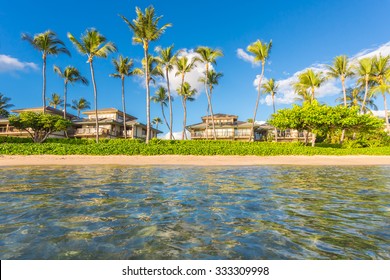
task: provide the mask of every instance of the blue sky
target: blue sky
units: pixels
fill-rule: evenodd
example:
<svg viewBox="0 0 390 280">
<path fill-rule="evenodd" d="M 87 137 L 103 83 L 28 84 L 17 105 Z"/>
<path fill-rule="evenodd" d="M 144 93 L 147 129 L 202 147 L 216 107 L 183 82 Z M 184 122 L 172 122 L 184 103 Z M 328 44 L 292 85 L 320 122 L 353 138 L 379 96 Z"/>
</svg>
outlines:
<svg viewBox="0 0 390 280">
<path fill-rule="evenodd" d="M 216 69 L 224 74 L 213 95 L 214 113 L 237 114 L 242 121 L 252 117 L 257 92 L 253 84 L 261 69 L 252 65 L 248 56 L 242 55 L 248 45 L 258 39 L 266 41 L 273 40 L 273 46 L 269 62 L 266 67 L 265 77 L 281 80 L 280 96 L 277 103 L 277 108 L 289 107 L 293 96 L 288 87 L 297 72 L 313 66 L 322 69 L 324 64 L 330 63 L 335 56 L 345 54 L 351 57 L 358 58 L 365 54 L 390 53 L 390 0 L 374 1 L 361 0 L 357 1 L 336 0 L 320 1 L 205 1 L 178 1 L 174 0 L 156 1 L 135 0 L 129 1 L 119 0 L 103 5 L 94 1 L 67 0 L 66 5 L 54 4 L 41 0 L 3 1 L 0 10 L 0 92 L 11 98 L 15 108 L 34 107 L 41 106 L 42 77 L 41 72 L 41 55 L 26 42 L 19 39 L 22 32 L 34 34 L 50 29 L 56 32 L 72 53 L 72 58 L 64 55 L 48 58 L 47 85 L 47 95 L 63 92 L 63 82 L 52 71 L 53 63 L 59 66 L 74 65 L 90 80 L 90 74 L 86 58 L 78 54 L 65 35 L 68 31 L 78 37 L 89 27 L 94 27 L 117 45 L 120 54 L 133 58 L 138 67 L 143 54 L 141 45 L 132 45 L 132 33 L 117 14 L 121 14 L 130 19 L 135 18 L 135 6 L 143 8 L 153 4 L 157 14 L 165 16 L 161 22 L 173 24 L 158 42 L 153 43 L 153 47 L 175 44 L 176 50 L 186 49 L 188 54 L 199 45 L 222 48 L 224 55 L 218 62 Z M 121 108 L 120 81 L 109 77 L 113 70 L 111 60 L 119 54 L 113 54 L 107 59 L 95 59 L 95 67 L 99 98 L 99 108 L 108 107 Z M 140 78 L 131 78 L 126 81 L 127 107 L 129 112 L 145 123 L 145 91 Z M 198 99 L 188 105 L 188 124 L 198 123 L 206 111 L 207 103 L 204 93 L 200 92 Z M 68 95 L 69 100 L 84 97 L 93 103 L 93 88 L 76 85 L 69 88 Z M 333 104 L 339 91 L 339 82 L 332 81 L 322 89 L 320 101 Z M 182 126 L 182 113 L 181 102 L 177 99 L 174 103 L 174 131 L 180 131 Z M 273 109 L 264 96 L 259 107 L 257 120 L 267 120 Z M 160 107 L 152 103 L 152 117 L 161 116 Z M 377 103 L 379 109 L 383 109 L 382 100 L 379 96 Z M 189 78 L 195 81 L 197 77 L 194 72 Z M 166 133 L 166 127 L 160 126 Z"/>
</svg>

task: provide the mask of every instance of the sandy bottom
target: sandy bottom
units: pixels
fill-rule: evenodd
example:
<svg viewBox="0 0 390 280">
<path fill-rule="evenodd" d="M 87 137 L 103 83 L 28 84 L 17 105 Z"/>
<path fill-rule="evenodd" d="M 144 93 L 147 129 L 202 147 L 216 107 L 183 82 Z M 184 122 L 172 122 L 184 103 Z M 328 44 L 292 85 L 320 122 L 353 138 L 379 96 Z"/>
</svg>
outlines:
<svg viewBox="0 0 390 280">
<path fill-rule="evenodd" d="M 231 165 L 242 166 L 267 165 L 390 165 L 390 156 L 274 156 L 270 157 L 250 156 L 188 156 L 174 155 L 152 156 L 87 156 L 71 155 L 67 156 L 45 155 L 23 156 L 0 156 L 0 166 L 15 166 L 60 165 L 131 165 L 135 166 L 150 165 L 186 165 L 209 166 L 227 166 Z"/>
</svg>

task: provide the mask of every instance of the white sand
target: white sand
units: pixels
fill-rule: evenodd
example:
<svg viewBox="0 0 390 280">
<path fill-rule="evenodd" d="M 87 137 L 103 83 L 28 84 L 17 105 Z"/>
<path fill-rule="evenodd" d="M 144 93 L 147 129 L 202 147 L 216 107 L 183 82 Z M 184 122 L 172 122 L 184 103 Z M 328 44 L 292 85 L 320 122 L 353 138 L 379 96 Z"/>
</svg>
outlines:
<svg viewBox="0 0 390 280">
<path fill-rule="evenodd" d="M 240 166 L 269 165 L 390 165 L 390 156 L 269 156 L 265 157 L 255 156 L 190 156 L 174 155 L 152 156 L 87 156 L 71 155 L 67 156 L 47 155 L 21 156 L 0 156 L 0 166 L 15 166 L 60 165 L 130 165 L 134 166 L 153 165 L 186 165 L 209 166 L 227 166 L 231 165 Z"/>
</svg>

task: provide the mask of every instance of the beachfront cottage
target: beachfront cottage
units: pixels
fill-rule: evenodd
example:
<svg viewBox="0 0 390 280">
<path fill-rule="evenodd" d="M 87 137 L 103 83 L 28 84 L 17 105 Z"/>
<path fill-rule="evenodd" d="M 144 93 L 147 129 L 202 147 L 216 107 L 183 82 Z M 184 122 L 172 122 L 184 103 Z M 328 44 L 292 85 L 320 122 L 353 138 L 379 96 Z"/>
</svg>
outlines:
<svg viewBox="0 0 390 280">
<path fill-rule="evenodd" d="M 98 109 L 99 135 L 105 138 L 124 138 L 124 129 L 123 122 L 124 114 L 122 111 L 112 108 Z M 50 137 L 62 138 L 68 136 L 68 137 L 85 138 L 93 138 L 96 136 L 95 111 L 85 111 L 84 114 L 88 117 L 81 119 L 74 115 L 67 113 L 66 116 L 72 123 L 72 127 L 68 129 L 67 133 L 63 132 L 59 132 L 53 133 Z M 136 117 L 126 114 L 126 132 L 128 138 L 133 138 L 146 139 L 146 125 L 138 122 Z M 11 126 L 7 118 L 0 119 L 0 136 L 25 137 L 29 137 L 28 131 L 19 130 Z M 39 107 L 37 108 L 29 108 L 13 110 L 11 112 L 19 114 L 20 113 L 29 111 L 32 112 L 43 113 L 43 107 Z M 45 113 L 63 116 L 63 111 L 50 107 L 46 107 Z M 151 129 L 151 137 L 154 138 L 162 131 L 152 128 Z"/>
<path fill-rule="evenodd" d="M 114 108 L 97 109 L 99 125 L 99 135 L 108 138 L 119 138 L 124 137 L 124 129 L 123 120 L 125 117 L 126 123 L 126 134 L 128 138 L 135 138 L 146 139 L 146 125 L 136 121 L 138 119 L 130 114 L 125 114 L 121 111 Z M 96 136 L 95 118 L 95 110 L 82 112 L 88 117 L 85 119 L 80 119 L 73 121 L 73 123 L 76 129 L 74 136 L 80 138 L 92 138 Z M 163 132 L 153 128 L 151 128 L 151 137 L 156 138 L 159 133 Z"/>
<path fill-rule="evenodd" d="M 221 114 L 214 114 L 215 131 L 217 140 L 240 140 L 244 141 L 249 139 L 250 134 L 252 127 L 252 123 L 248 122 L 239 121 L 237 115 Z M 200 123 L 188 126 L 187 127 L 191 134 L 191 139 L 196 140 L 200 140 L 213 139 L 212 116 L 202 116 L 202 122 Z M 258 141 L 265 137 L 262 130 L 259 130 L 261 124 L 255 123 L 253 137 L 252 135 L 252 140 Z"/>
</svg>

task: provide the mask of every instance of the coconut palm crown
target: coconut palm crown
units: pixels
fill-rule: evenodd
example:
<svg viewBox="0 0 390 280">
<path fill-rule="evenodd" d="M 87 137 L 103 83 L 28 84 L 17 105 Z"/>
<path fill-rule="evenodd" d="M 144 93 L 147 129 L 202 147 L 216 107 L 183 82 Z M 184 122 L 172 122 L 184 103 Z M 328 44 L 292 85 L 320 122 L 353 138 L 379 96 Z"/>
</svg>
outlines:
<svg viewBox="0 0 390 280">
<path fill-rule="evenodd" d="M 68 66 L 63 70 L 59 67 L 55 65 L 54 65 L 53 69 L 55 73 L 64 80 L 64 100 L 63 98 L 64 106 L 63 115 L 65 119 L 66 117 L 67 105 L 67 88 L 68 84 L 73 84 L 78 82 L 87 85 L 89 84 L 88 80 L 83 76 L 81 74 L 78 69 L 72 66 Z"/>
<path fill-rule="evenodd" d="M 308 95 L 310 95 L 310 100 L 312 103 L 315 99 L 315 90 L 321 86 L 326 80 L 322 72 L 316 72 L 311 69 L 307 69 L 307 70 L 303 72 L 298 75 L 298 81 L 293 84 L 296 93 L 299 94 L 306 90 Z"/>
<path fill-rule="evenodd" d="M 373 75 L 374 68 L 373 65 L 373 58 L 368 57 L 362 59 L 358 61 L 358 64 L 355 70 L 358 76 L 358 83 L 364 85 L 365 89 L 363 100 L 361 104 L 361 112 L 364 112 L 368 96 L 369 90 L 369 84 Z"/>
<path fill-rule="evenodd" d="M 94 101 L 96 125 L 96 142 L 99 142 L 99 127 L 97 109 L 98 98 L 97 90 L 94 73 L 93 61 L 95 57 L 106 58 L 111 53 L 117 51 L 116 46 L 111 42 L 107 42 L 107 39 L 99 32 L 93 28 L 91 29 L 87 29 L 84 34 L 81 35 L 80 41 L 77 40 L 72 34 L 68 32 L 68 37 L 80 54 L 86 55 L 88 59 L 87 62 L 90 66 L 91 76 L 93 85 L 94 93 Z"/>
<path fill-rule="evenodd" d="M 90 102 L 88 102 L 85 98 L 81 98 L 78 100 L 72 100 L 72 103 L 71 108 L 77 111 L 78 115 L 78 118 L 80 118 L 80 112 L 85 109 L 90 109 Z"/>
<path fill-rule="evenodd" d="M 57 38 L 56 33 L 50 30 L 32 36 L 26 33 L 22 33 L 22 39 L 28 41 L 34 48 L 42 53 L 43 66 L 42 68 L 43 84 L 42 93 L 43 109 L 43 113 L 45 113 L 46 107 L 46 72 L 47 56 L 52 55 L 56 56 L 62 53 L 66 54 L 70 56 L 71 54 L 65 46 L 64 42 Z"/>
<path fill-rule="evenodd" d="M 266 83 L 262 85 L 262 87 L 265 93 L 267 93 L 271 95 L 273 107 L 273 112 L 276 113 L 275 104 L 275 96 L 277 93 L 278 87 L 278 83 L 274 81 L 276 80 L 272 78 L 266 82 Z"/>
<path fill-rule="evenodd" d="M 139 7 L 136 7 L 136 19 L 129 21 L 128 19 L 121 15 L 120 16 L 128 26 L 134 34 L 133 38 L 133 42 L 137 44 L 142 44 L 144 51 L 144 60 L 146 61 L 145 65 L 149 65 L 148 59 L 149 57 L 149 46 L 150 42 L 158 40 L 160 38 L 167 28 L 171 26 L 171 23 L 166 24 L 159 28 L 159 23 L 162 17 L 163 16 L 156 16 L 155 11 L 153 6 L 149 6 L 149 7 L 145 9 L 144 14 Z M 150 81 L 150 74 L 146 66 L 145 71 L 146 99 L 147 130 L 146 143 L 149 143 L 150 137 L 150 123 L 151 125 L 150 116 L 150 89 L 149 85 Z"/>
<path fill-rule="evenodd" d="M 163 118 L 168 129 L 171 130 L 170 126 L 166 118 L 164 110 L 164 107 L 167 107 L 167 102 L 169 102 L 169 97 L 168 99 L 167 91 L 164 87 L 160 86 L 155 93 L 151 98 L 152 101 L 160 104 Z"/>
<path fill-rule="evenodd" d="M 194 96 L 197 92 L 197 90 L 196 89 L 192 89 L 190 84 L 188 82 L 184 82 L 177 90 L 178 94 L 182 97 L 182 102 L 184 114 L 183 120 L 183 124 L 182 139 L 187 139 L 186 132 L 185 134 L 186 129 L 186 125 L 187 111 L 186 102 L 189 101 L 193 101 L 195 100 Z"/>
</svg>

